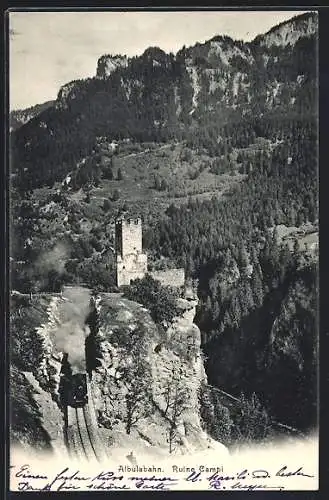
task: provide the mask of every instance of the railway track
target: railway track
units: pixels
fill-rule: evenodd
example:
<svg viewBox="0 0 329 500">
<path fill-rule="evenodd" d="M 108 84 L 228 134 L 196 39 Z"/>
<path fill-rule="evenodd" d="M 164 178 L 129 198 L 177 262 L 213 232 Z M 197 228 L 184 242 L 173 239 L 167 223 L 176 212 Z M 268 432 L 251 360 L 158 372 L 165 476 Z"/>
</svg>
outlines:
<svg viewBox="0 0 329 500">
<path fill-rule="evenodd" d="M 104 460 L 107 457 L 105 451 L 103 444 L 99 436 L 97 429 L 93 424 L 92 419 L 90 415 L 90 408 L 83 407 L 83 409 L 87 432 L 88 432 L 89 440 L 91 444 L 96 460 L 100 462 Z"/>
<path fill-rule="evenodd" d="M 68 417 L 68 424 L 66 429 L 67 445 L 70 457 L 70 458 L 87 461 L 101 461 L 103 457 L 102 450 L 98 451 L 100 440 L 96 438 L 97 431 L 91 428 L 91 423 L 88 414 L 89 409 L 85 407 L 77 407 L 79 408 L 67 407 Z"/>
<path fill-rule="evenodd" d="M 228 408 L 236 409 L 237 408 L 241 408 L 242 404 L 241 400 L 234 396 L 218 388 L 208 384 L 207 386 L 210 390 L 214 391 L 221 396 L 221 402 Z M 293 436 L 301 436 L 299 437 L 305 436 L 303 432 L 290 426 L 277 421 L 275 419 L 271 419 L 271 426 L 279 432 Z"/>
<path fill-rule="evenodd" d="M 87 459 L 92 459 L 96 456 L 90 438 L 88 431 L 87 426 L 84 415 L 83 408 L 75 408 L 75 413 L 77 428 L 79 439 L 84 455 Z"/>
<path fill-rule="evenodd" d="M 74 408 L 70 406 L 67 407 L 67 421 L 66 434 L 68 451 L 71 458 L 86 461 L 96 461 L 100 462 L 104 461 L 107 457 L 103 444 L 98 433 L 97 419 L 96 418 L 93 402 L 91 398 L 89 398 L 90 403 L 88 402 L 85 406 Z"/>
</svg>

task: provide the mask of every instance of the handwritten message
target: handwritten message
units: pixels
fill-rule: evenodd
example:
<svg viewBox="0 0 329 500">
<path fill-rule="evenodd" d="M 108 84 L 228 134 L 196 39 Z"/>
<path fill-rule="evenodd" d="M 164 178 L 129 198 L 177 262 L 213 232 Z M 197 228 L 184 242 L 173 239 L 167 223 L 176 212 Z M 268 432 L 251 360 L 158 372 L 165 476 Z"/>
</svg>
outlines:
<svg viewBox="0 0 329 500">
<path fill-rule="evenodd" d="M 168 471 L 162 473 L 118 472 L 123 467 L 118 465 L 117 470 L 101 470 L 95 474 L 87 474 L 81 470 L 70 467 L 64 467 L 56 472 L 44 474 L 27 463 L 20 465 L 11 465 L 11 491 L 79 491 L 137 490 L 157 490 L 161 491 L 195 489 L 210 490 L 242 490 L 246 491 L 265 490 L 275 490 L 304 489 L 312 489 L 304 483 L 314 478 L 314 474 L 300 466 L 291 467 L 284 464 L 272 470 L 268 470 L 261 467 L 257 468 L 246 468 L 232 472 L 230 471 L 225 472 L 225 466 L 216 467 L 214 472 L 210 472 L 203 466 L 188 468 L 188 471 L 181 472 L 176 465 L 168 467 Z M 299 488 L 295 487 L 298 480 Z"/>
</svg>

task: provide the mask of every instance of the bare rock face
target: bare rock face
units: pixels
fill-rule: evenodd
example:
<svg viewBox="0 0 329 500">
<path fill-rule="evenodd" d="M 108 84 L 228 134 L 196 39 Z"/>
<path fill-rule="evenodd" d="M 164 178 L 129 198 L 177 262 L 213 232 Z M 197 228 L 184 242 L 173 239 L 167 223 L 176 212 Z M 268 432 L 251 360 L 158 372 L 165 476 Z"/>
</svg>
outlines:
<svg viewBox="0 0 329 500">
<path fill-rule="evenodd" d="M 119 68 L 123 68 L 127 67 L 129 61 L 126 56 L 117 55 L 113 56 L 109 55 L 104 55 L 99 58 L 97 65 L 96 78 L 107 78 L 115 71 Z"/>
<path fill-rule="evenodd" d="M 85 324 L 86 318 L 90 310 L 90 291 L 81 287 L 67 287 L 62 294 L 48 294 L 44 296 L 36 296 L 20 305 L 16 304 L 18 318 L 13 320 L 18 342 L 13 344 L 13 355 L 18 366 L 13 363 L 13 370 L 17 370 L 19 374 L 23 371 L 25 375 L 15 382 L 12 399 L 17 418 L 13 433 L 16 443 L 24 442 L 23 415 L 31 421 L 27 443 L 33 447 L 37 443 L 49 451 L 57 451 L 61 454 L 65 448 L 63 431 L 64 423 L 64 416 L 62 404 L 61 378 L 63 366 L 63 356 L 65 352 L 72 372 L 86 372 L 85 355 L 85 339 L 88 334 L 88 329 Z M 22 330 L 25 335 L 21 336 Z M 33 421 L 32 415 L 36 416 Z"/>
<path fill-rule="evenodd" d="M 98 366 L 94 372 L 91 383 L 99 424 L 108 430 L 108 444 L 114 447 L 123 446 L 134 439 L 147 448 L 161 450 L 165 453 L 184 454 L 190 451 L 201 450 L 211 446 L 211 440 L 203 431 L 200 424 L 198 394 L 201 383 L 206 380 L 200 349 L 200 330 L 193 324 L 196 302 L 181 299 L 179 303 L 180 313 L 167 330 L 156 325 L 151 318 L 147 310 L 138 304 L 122 298 L 117 294 L 103 294 L 98 305 L 98 330 L 95 337 L 98 350 Z"/>
<path fill-rule="evenodd" d="M 63 111 L 69 109 L 70 103 L 78 98 L 81 98 L 85 93 L 86 87 L 91 80 L 92 79 L 88 78 L 83 80 L 76 80 L 69 82 L 61 87 L 58 93 L 57 98 L 55 102 L 55 109 Z"/>
<path fill-rule="evenodd" d="M 36 116 L 37 116 L 44 111 L 49 108 L 53 106 L 54 101 L 47 101 L 47 102 L 40 104 L 35 105 L 25 109 L 12 110 L 9 116 L 10 128 L 10 132 L 16 130 Z"/>
<path fill-rule="evenodd" d="M 38 326 L 36 330 L 41 342 L 43 355 L 39 363 L 34 367 L 33 375 L 37 383 L 39 383 L 42 389 L 48 391 L 54 400 L 59 400 L 59 389 L 62 353 L 57 348 L 52 337 L 52 332 L 57 329 L 60 321 L 58 315 L 58 306 L 60 301 L 59 297 L 54 296 L 51 299 L 46 312 L 47 314 L 47 318 L 46 322 Z"/>
<path fill-rule="evenodd" d="M 62 354 L 56 347 L 51 336 L 52 330 L 58 326 L 58 309 L 59 297 L 53 296 L 47 297 L 34 297 L 31 301 L 21 298 L 21 303 L 16 302 L 16 311 L 12 311 L 13 325 L 13 335 L 19 339 L 19 343 L 12 346 L 12 353 L 14 360 L 11 366 L 11 439 L 17 447 L 22 448 L 29 453 L 43 451 L 47 453 L 54 453 L 62 456 L 65 451 L 63 427 L 64 423 L 63 413 L 59 405 L 59 389 Z M 15 312 L 18 316 L 15 320 Z"/>
<path fill-rule="evenodd" d="M 56 109 L 66 109 L 67 105 L 68 99 L 74 96 L 74 91 L 76 88 L 76 82 L 72 81 L 62 86 L 59 91 L 55 105 Z"/>
<path fill-rule="evenodd" d="M 293 46 L 300 38 L 314 35 L 318 29 L 318 16 L 316 12 L 297 17 L 294 19 L 281 24 L 264 35 L 257 37 L 261 46 L 272 47 L 272 46 L 285 47 L 289 45 Z"/>
<path fill-rule="evenodd" d="M 28 384 L 29 384 L 33 390 L 33 398 L 40 412 L 41 418 L 41 423 L 42 427 L 49 438 L 49 443 L 52 451 L 59 456 L 64 456 L 67 451 L 64 442 L 64 426 L 63 415 L 60 409 L 56 403 L 52 398 L 50 393 L 44 390 L 31 372 L 25 372 L 24 375 Z"/>
<path fill-rule="evenodd" d="M 179 299 L 177 305 L 178 313 L 170 325 L 156 325 L 147 310 L 139 304 L 122 298 L 121 294 L 102 294 L 95 300 L 90 301 L 90 291 L 80 287 L 67 287 L 61 295 L 50 296 L 43 302 L 37 298 L 25 309 L 26 324 L 20 323 L 20 328 L 27 328 L 35 306 L 43 307 L 42 315 L 35 319 L 34 338 L 39 354 L 34 363 L 24 368 L 24 376 L 15 389 L 15 403 L 29 415 L 36 414 L 38 422 L 27 445 L 32 445 L 35 440 L 48 450 L 61 453 L 64 446 L 63 436 L 64 418 L 61 405 L 61 372 L 63 368 L 63 352 L 67 355 L 72 371 L 87 372 L 92 376 L 90 396 L 95 410 L 102 437 L 110 448 L 128 448 L 147 450 L 157 455 L 184 454 L 213 448 L 217 450 L 222 446 L 208 437 L 201 427 L 199 408 L 199 391 L 206 379 L 200 347 L 200 331 L 193 322 L 197 303 L 195 299 Z M 18 422 L 15 431 L 15 441 L 24 440 L 24 423 Z M 21 399 L 22 386 L 27 396 Z"/>
</svg>

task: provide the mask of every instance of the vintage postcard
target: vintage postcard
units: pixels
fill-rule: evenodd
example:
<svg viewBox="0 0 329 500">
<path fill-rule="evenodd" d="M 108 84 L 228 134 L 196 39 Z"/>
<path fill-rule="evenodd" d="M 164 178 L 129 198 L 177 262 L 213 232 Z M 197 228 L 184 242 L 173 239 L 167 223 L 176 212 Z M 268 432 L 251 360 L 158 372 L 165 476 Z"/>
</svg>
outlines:
<svg viewBox="0 0 329 500">
<path fill-rule="evenodd" d="M 10 387 L 10 490 L 18 492 L 140 490 L 209 490 L 256 491 L 318 490 L 318 12 L 293 10 L 81 11 L 9 11 L 9 19 L 10 251 Z"/>
</svg>

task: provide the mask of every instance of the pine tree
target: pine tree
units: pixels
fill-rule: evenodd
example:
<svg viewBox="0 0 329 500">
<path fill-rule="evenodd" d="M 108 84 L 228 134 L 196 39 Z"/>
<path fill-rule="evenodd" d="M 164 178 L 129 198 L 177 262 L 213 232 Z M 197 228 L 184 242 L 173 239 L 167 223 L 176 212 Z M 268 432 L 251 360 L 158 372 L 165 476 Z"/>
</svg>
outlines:
<svg viewBox="0 0 329 500">
<path fill-rule="evenodd" d="M 121 169 L 119 166 L 117 174 L 117 180 L 119 181 L 123 180 L 123 174 Z"/>
<path fill-rule="evenodd" d="M 252 289 L 254 302 L 256 307 L 260 307 L 263 303 L 264 296 L 264 292 L 262 279 L 258 269 L 256 267 L 252 275 L 251 282 L 251 287 Z"/>
<path fill-rule="evenodd" d="M 240 411 L 235 421 L 234 431 L 237 440 L 243 443 L 250 443 L 264 440 L 269 434 L 271 430 L 271 423 L 267 412 L 260 402 L 256 394 L 254 393 L 248 398 L 243 392 L 240 397 L 241 407 Z"/>
</svg>

